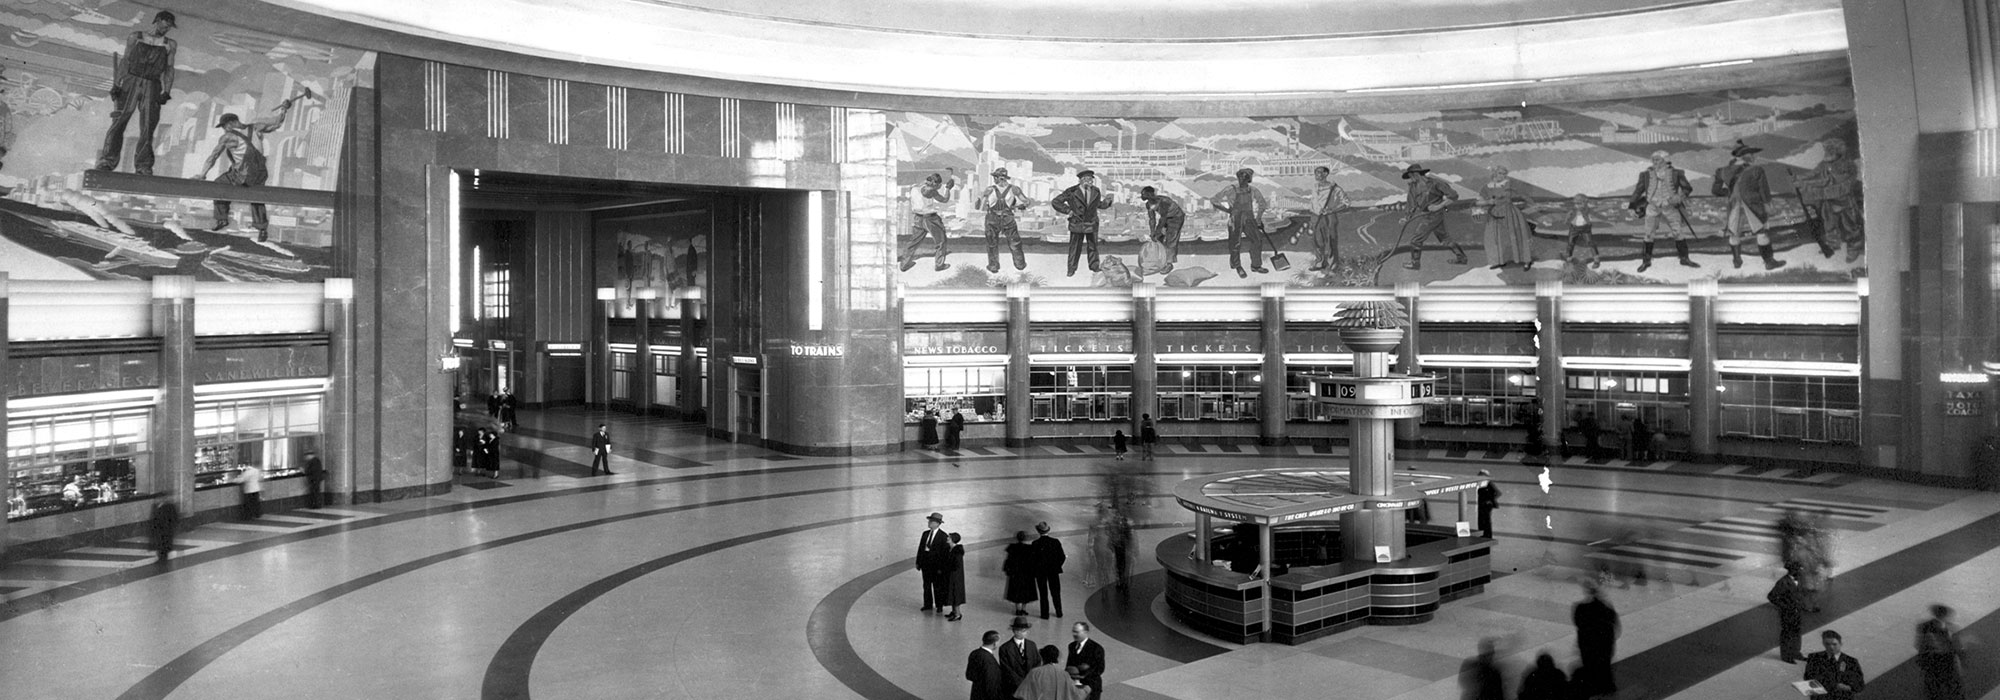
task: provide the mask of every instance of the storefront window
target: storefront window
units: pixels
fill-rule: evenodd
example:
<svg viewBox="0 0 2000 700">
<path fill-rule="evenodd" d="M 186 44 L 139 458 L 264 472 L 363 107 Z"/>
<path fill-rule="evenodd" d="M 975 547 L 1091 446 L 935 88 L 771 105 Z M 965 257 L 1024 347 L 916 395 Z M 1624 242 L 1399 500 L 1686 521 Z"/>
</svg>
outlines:
<svg viewBox="0 0 2000 700">
<path fill-rule="evenodd" d="M 1536 393 L 1538 377 L 1526 369 L 1510 368 L 1425 367 L 1425 371 L 1439 376 L 1436 391 L 1439 401 L 1426 405 L 1424 422 L 1430 424 L 1506 427 L 1520 425 L 1529 419 L 1530 408 Z"/>
<path fill-rule="evenodd" d="M 1162 420 L 1257 420 L 1262 381 L 1261 367 L 1257 365 L 1175 365 L 1160 367 L 1157 374 L 1157 383 Z"/>
<path fill-rule="evenodd" d="M 1852 444 L 1858 442 L 1859 380 L 1855 377 L 1843 377 L 1727 374 L 1722 377 L 1723 390 L 1720 396 L 1723 434 L 1766 439 L 1781 439 Z"/>
<path fill-rule="evenodd" d="M 1621 432 L 1626 419 L 1635 418 L 1645 422 L 1649 430 L 1671 434 L 1685 434 L 1689 428 L 1688 383 L 1686 373 L 1676 372 L 1592 370 L 1570 369 L 1567 376 L 1567 410 L 1564 424 L 1573 432 L 1584 414 L 1593 417 L 1600 429 L 1606 433 Z"/>
<path fill-rule="evenodd" d="M 7 518 L 22 518 L 130 499 L 138 495 L 139 476 L 149 467 L 149 436 L 151 408 L 138 408 L 114 411 L 13 419 L 8 422 L 8 479 Z"/>
<path fill-rule="evenodd" d="M 217 487 L 233 479 L 245 466 L 254 465 L 260 468 L 267 479 L 302 474 L 304 452 L 316 449 L 321 431 L 322 398 L 317 395 L 308 395 L 197 403 L 194 415 L 196 453 L 194 463 L 196 488 Z"/>
<path fill-rule="evenodd" d="M 968 422 L 1004 422 L 1005 366 L 978 366 L 974 367 L 905 367 L 906 421 L 913 423 L 920 420 L 926 411 L 936 411 L 940 421 L 947 420 L 954 413 L 961 413 Z"/>
<path fill-rule="evenodd" d="M 1051 365 L 1032 367 L 1030 376 L 1031 420 L 1042 421 L 1069 420 L 1129 420 L 1132 379 L 1129 366 Z"/>
<path fill-rule="evenodd" d="M 679 386 L 677 372 L 680 356 L 652 353 L 651 358 L 654 385 L 653 402 L 657 405 L 669 406 L 677 405 Z"/>
<path fill-rule="evenodd" d="M 611 399 L 630 401 L 636 352 L 614 352 L 610 355 L 611 391 Z"/>
</svg>

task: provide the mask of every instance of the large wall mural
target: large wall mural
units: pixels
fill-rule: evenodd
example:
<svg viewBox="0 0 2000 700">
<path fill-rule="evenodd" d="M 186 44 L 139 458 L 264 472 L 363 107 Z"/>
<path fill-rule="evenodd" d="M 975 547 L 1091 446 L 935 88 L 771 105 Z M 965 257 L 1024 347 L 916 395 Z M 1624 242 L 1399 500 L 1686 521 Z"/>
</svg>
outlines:
<svg viewBox="0 0 2000 700">
<path fill-rule="evenodd" d="M 0 49 L 0 224 L 0 269 L 17 279 L 146 279 L 167 273 L 230 281 L 315 281 L 326 277 L 332 228 L 332 198 L 351 89 L 372 84 L 374 54 L 240 29 L 204 18 L 116 0 L 0 0 L 0 20 L 10 32 Z"/>
<path fill-rule="evenodd" d="M 898 164 L 901 279 L 910 286 L 991 286 L 1023 281 L 1043 286 L 1127 286 L 1139 280 L 1176 287 L 1280 283 L 1299 287 L 1389 284 L 1403 280 L 1448 284 L 1528 283 L 1538 268 L 1557 269 L 1572 283 L 1647 284 L 1716 276 L 1729 283 L 1846 281 L 1861 271 L 1863 245 L 1852 88 L 1843 80 L 1607 101 L 1421 112 L 1260 118 L 1073 119 L 891 113 L 891 156 Z M 1072 263 L 1072 218 L 1057 209 L 1095 211 L 1098 264 L 1091 270 L 1089 245 L 1080 245 Z M 1413 181 L 1435 190 L 1438 212 L 1410 219 L 1404 205 Z M 1634 197 L 1658 155 L 1662 162 L 1657 198 Z M 1183 216 L 1177 240 L 1154 233 L 1176 208 Z M 1010 211 L 1022 252 L 1015 260 L 1004 211 Z M 1084 171 L 1094 174 L 1094 187 L 1072 191 Z M 1110 206 L 1070 206 L 1095 195 Z M 1227 207 L 1241 203 L 1235 234 Z M 1249 189 L 1235 189 L 1247 169 Z"/>
<path fill-rule="evenodd" d="M 651 305 L 648 316 L 658 318 L 679 317 L 679 305 L 674 301 L 688 288 L 707 287 L 710 217 L 706 210 L 604 219 L 595 223 L 595 280 L 606 281 L 616 292 L 613 316 L 629 318 L 637 315 L 636 297 L 649 290 L 659 302 Z"/>
</svg>

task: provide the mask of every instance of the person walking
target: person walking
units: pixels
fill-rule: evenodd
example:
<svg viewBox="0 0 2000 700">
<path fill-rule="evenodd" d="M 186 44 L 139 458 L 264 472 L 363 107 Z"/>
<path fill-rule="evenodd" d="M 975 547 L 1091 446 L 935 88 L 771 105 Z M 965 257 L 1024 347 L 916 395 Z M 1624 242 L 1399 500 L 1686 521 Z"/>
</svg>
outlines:
<svg viewBox="0 0 2000 700">
<path fill-rule="evenodd" d="M 1481 536 L 1490 538 L 1495 536 L 1492 525 L 1492 512 L 1498 509 L 1501 491 L 1490 479 L 1476 490 L 1478 526 Z M 1490 477 L 1490 470 L 1480 470 L 1478 474 L 1483 477 Z"/>
<path fill-rule="evenodd" d="M 590 475 L 596 475 L 600 467 L 607 476 L 613 474 L 609 467 L 608 457 L 611 452 L 612 446 L 608 433 L 608 425 L 600 424 L 597 430 L 591 437 L 592 459 Z"/>
<path fill-rule="evenodd" d="M 1776 608 L 1779 616 L 1779 649 L 1781 660 L 1787 663 L 1796 663 L 1803 658 L 1801 651 L 1801 640 L 1803 607 L 1801 602 L 1803 594 L 1796 565 L 1787 565 L 1785 573 L 1767 594 L 1767 601 Z"/>
<path fill-rule="evenodd" d="M 943 613 L 946 606 L 950 607 L 946 620 L 954 622 L 963 620 L 962 609 L 967 599 L 964 560 L 965 552 L 959 533 L 954 532 L 947 535 L 951 544 L 948 555 L 948 569 L 944 600 L 939 602 L 939 611 Z"/>
<path fill-rule="evenodd" d="M 304 453 L 304 472 L 307 482 L 307 497 L 308 507 L 317 509 L 323 507 L 324 501 L 323 493 L 326 474 L 323 464 L 316 451 L 308 450 Z"/>
<path fill-rule="evenodd" d="M 1594 578 L 1583 582 L 1586 598 L 1574 605 L 1572 618 L 1576 631 L 1576 642 L 1581 662 L 1573 679 L 1582 696 L 1589 697 L 1615 693 L 1617 689 L 1613 668 L 1616 643 L 1622 632 L 1620 618 L 1616 610 L 1603 598 L 1600 587 Z"/>
<path fill-rule="evenodd" d="M 1124 460 L 1127 452 L 1128 442 L 1128 438 L 1121 428 L 1115 431 L 1112 437 L 1113 446 L 1116 460 Z"/>
<path fill-rule="evenodd" d="M 1057 618 L 1063 617 L 1060 574 L 1066 561 L 1066 553 L 1060 541 L 1049 535 L 1050 525 L 1044 521 L 1034 526 L 1038 537 L 1030 544 L 1034 554 L 1036 591 L 1040 600 L 1041 619 L 1049 619 L 1052 605 Z"/>
<path fill-rule="evenodd" d="M 1842 637 L 1837 631 L 1827 630 L 1820 634 L 1824 650 L 1807 655 L 1803 679 L 1814 683 L 1824 690 L 1826 700 L 1850 700 L 1865 688 L 1865 677 L 1857 658 L 1842 653 Z"/>
<path fill-rule="evenodd" d="M 1005 690 L 1005 672 L 999 661 L 998 646 L 1001 636 L 997 630 L 987 630 L 982 635 L 982 646 L 969 653 L 964 678 L 971 683 L 968 700 L 1007 700 L 1009 695 Z"/>
<path fill-rule="evenodd" d="M 156 553 L 158 563 L 165 563 L 173 550 L 175 538 L 179 527 L 180 517 L 179 509 L 171 497 L 162 497 L 154 504 L 149 522 L 150 549 Z"/>
<path fill-rule="evenodd" d="M 1088 622 L 1073 623 L 1071 630 L 1073 639 L 1068 648 L 1068 660 L 1065 667 L 1072 670 L 1070 674 L 1079 683 L 1090 690 L 1086 700 L 1101 700 L 1103 693 L 1103 675 L 1106 668 L 1106 658 L 1104 646 L 1090 638 L 1091 626 Z"/>
<path fill-rule="evenodd" d="M 261 495 L 263 475 L 262 471 L 256 464 L 246 464 L 235 480 L 242 488 L 240 516 L 243 520 L 253 521 L 261 518 Z"/>
<path fill-rule="evenodd" d="M 1029 537 L 1026 531 L 1017 531 L 1014 543 L 1007 545 L 1003 564 L 1005 580 L 1003 599 L 1014 604 L 1014 615 L 1021 616 L 1027 615 L 1026 605 L 1036 601 L 1034 552 L 1029 543 Z"/>
<path fill-rule="evenodd" d="M 1463 700 L 1505 700 L 1504 677 L 1498 663 L 1494 640 L 1487 638 L 1479 641 L 1477 654 L 1460 665 L 1459 681 Z"/>
<path fill-rule="evenodd" d="M 1012 696 L 1016 700 L 1084 700 L 1088 695 L 1088 691 L 1076 683 L 1059 663 L 1061 649 L 1054 645 L 1045 645 L 1040 648 L 1040 663 L 1027 674 Z"/>
<path fill-rule="evenodd" d="M 1139 440 L 1142 459 L 1147 460 L 1153 460 L 1155 456 L 1155 446 L 1159 438 L 1154 422 L 1149 413 L 1143 414 L 1139 430 Z"/>
<path fill-rule="evenodd" d="M 937 608 L 951 596 L 946 588 L 948 584 L 948 568 L 950 564 L 950 543 L 947 534 L 940 530 L 944 519 L 941 513 L 932 512 L 927 518 L 927 528 L 920 536 L 915 561 L 915 568 L 921 572 L 923 591 L 921 612 L 929 612 Z"/>
<path fill-rule="evenodd" d="M 1917 625 L 1915 641 L 1917 652 L 1916 662 L 1923 678 L 1924 700 L 1964 700 L 1963 664 L 1964 650 L 1959 628 L 1950 621 L 1954 612 L 1949 606 L 1934 604 L 1929 607 L 1932 618 Z"/>
<path fill-rule="evenodd" d="M 1016 616 L 1010 625 L 1011 637 L 1000 644 L 998 655 L 1003 671 L 1005 696 L 1011 697 L 1030 672 L 1041 663 L 1040 648 L 1026 635 L 1032 626 L 1026 616 Z"/>
</svg>

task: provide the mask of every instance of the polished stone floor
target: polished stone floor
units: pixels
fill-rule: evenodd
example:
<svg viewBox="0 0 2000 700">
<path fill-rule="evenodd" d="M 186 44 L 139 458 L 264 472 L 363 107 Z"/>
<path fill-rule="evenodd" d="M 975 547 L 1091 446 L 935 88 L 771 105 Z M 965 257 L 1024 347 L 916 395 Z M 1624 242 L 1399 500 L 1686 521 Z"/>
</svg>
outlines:
<svg viewBox="0 0 2000 700">
<path fill-rule="evenodd" d="M 1776 573 L 1774 520 L 1787 507 L 1823 511 L 1835 533 L 1836 576 L 1819 612 L 1806 618 L 1809 651 L 1820 629 L 1838 629 L 1870 675 L 1865 698 L 1919 698 L 1911 630 L 1931 601 L 1951 603 L 1973 636 L 2000 643 L 2000 496 L 1790 469 L 1577 458 L 1548 470 L 1521 465 L 1518 454 L 1429 452 L 1402 462 L 1452 474 L 1490 469 L 1505 492 L 1497 520 L 1496 580 L 1481 593 L 1449 604 L 1426 626 L 1360 628 L 1298 646 L 1221 644 L 1175 623 L 1159 596 L 1163 578 L 1147 554 L 1121 582 L 1090 535 L 1107 470 L 1131 472 L 1151 501 L 1136 514 L 1141 551 L 1192 526 L 1168 495 L 1176 482 L 1200 474 L 1268 466 L 1340 466 L 1340 450 L 1169 444 L 1156 460 L 1115 462 L 1102 447 L 981 448 L 861 458 L 802 458 L 710 440 L 682 423 L 612 415 L 616 475 L 588 477 L 587 428 L 604 417 L 576 410 L 524 413 L 499 480 L 464 476 L 449 496 L 271 514 L 255 523 L 214 523 L 188 532 L 172 562 L 156 566 L 137 539 L 0 566 L 0 698 L 964 698 L 963 659 L 985 629 L 1006 629 L 1011 606 L 1001 600 L 1000 544 L 1041 520 L 1068 546 L 1064 620 L 1035 621 L 1030 637 L 1043 645 L 1067 641 L 1067 621 L 1090 620 L 1108 651 L 1107 698 L 1459 698 L 1458 669 L 1482 638 L 1495 638 L 1514 677 L 1545 649 L 1567 667 L 1576 660 L 1569 614 L 1582 578 L 1602 564 L 1651 574 L 1607 594 L 1624 619 L 1616 666 L 1624 698 L 1787 698 L 1801 668 L 1777 660 L 1774 615 L 1762 599 Z M 913 541 L 932 510 L 966 540 L 970 603 L 961 623 L 921 612 Z M 1993 645 L 1972 654 L 1969 699 L 2000 700 Z M 1456 501 L 1437 501 L 1434 517 L 1456 519 Z"/>
</svg>

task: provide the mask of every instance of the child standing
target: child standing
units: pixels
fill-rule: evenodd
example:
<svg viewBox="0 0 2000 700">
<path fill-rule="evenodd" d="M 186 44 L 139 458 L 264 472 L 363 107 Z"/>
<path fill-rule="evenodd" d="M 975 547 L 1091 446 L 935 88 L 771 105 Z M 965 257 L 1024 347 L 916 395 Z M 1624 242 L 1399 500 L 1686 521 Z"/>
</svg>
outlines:
<svg viewBox="0 0 2000 700">
<path fill-rule="evenodd" d="M 1579 193 L 1574 196 L 1570 202 L 1567 220 L 1569 225 L 1568 247 L 1565 254 L 1565 260 L 1574 259 L 1574 254 L 1579 243 L 1587 245 L 1591 251 L 1589 266 L 1594 269 L 1599 268 L 1601 254 L 1598 246 L 1594 240 L 1589 201 L 1585 195 Z"/>
<path fill-rule="evenodd" d="M 1128 444 L 1128 437 L 1121 429 L 1114 432 L 1112 439 L 1116 460 L 1124 460 Z"/>
</svg>

